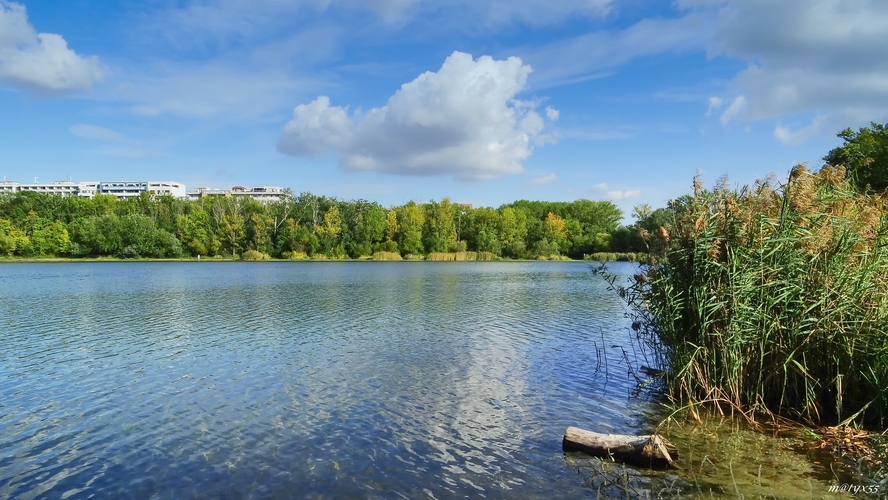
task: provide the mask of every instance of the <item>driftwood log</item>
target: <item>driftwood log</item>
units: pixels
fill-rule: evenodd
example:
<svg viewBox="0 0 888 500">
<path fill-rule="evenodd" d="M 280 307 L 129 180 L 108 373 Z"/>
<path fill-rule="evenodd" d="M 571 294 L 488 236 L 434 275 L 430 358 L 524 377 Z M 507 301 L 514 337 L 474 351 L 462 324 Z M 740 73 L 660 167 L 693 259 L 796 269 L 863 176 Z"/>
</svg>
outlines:
<svg viewBox="0 0 888 500">
<path fill-rule="evenodd" d="M 653 468 L 675 467 L 675 462 L 678 458 L 677 449 L 667 440 L 660 435 L 627 436 L 629 435 L 602 434 L 573 427 L 568 427 L 563 438 L 562 446 L 565 451 L 580 451 L 597 457 L 610 458 L 635 465 Z"/>
</svg>

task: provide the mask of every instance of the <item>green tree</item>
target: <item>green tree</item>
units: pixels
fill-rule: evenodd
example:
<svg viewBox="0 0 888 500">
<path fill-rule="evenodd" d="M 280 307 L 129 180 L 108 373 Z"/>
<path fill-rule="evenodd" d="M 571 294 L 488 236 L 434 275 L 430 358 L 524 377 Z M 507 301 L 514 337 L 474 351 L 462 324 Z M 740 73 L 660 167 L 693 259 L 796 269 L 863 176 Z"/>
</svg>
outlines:
<svg viewBox="0 0 888 500">
<path fill-rule="evenodd" d="M 117 215 L 111 214 L 99 215 L 78 219 L 71 224 L 72 241 L 78 245 L 72 248 L 72 253 L 79 256 L 92 255 L 119 255 L 123 249 L 123 240 L 121 235 L 120 220 Z"/>
<path fill-rule="evenodd" d="M 551 212 L 549 212 L 544 222 L 543 235 L 551 246 L 549 247 L 553 254 L 557 254 L 566 248 L 568 234 L 567 227 L 567 221 Z"/>
<path fill-rule="evenodd" d="M 500 209 L 499 228 L 498 234 L 502 247 L 502 253 L 507 256 L 513 258 L 523 258 L 526 250 L 526 240 L 528 232 L 527 227 L 527 217 L 524 211 L 505 206 Z"/>
<path fill-rule="evenodd" d="M 424 253 L 424 248 L 422 238 L 425 219 L 423 210 L 411 200 L 398 211 L 398 217 L 399 237 L 398 245 L 403 255 L 414 254 L 418 255 Z"/>
<path fill-rule="evenodd" d="M 218 240 L 214 238 L 209 216 L 199 205 L 196 205 L 196 209 L 190 213 L 178 215 L 176 219 L 176 233 L 179 239 L 187 250 L 193 255 L 213 255 L 218 251 L 220 244 Z"/>
<path fill-rule="evenodd" d="M 400 232 L 399 215 L 398 216 L 399 209 L 394 207 L 388 211 L 385 222 L 384 229 L 384 233 L 386 241 L 396 241 Z"/>
<path fill-rule="evenodd" d="M 271 237 L 271 233 L 274 223 L 272 219 L 261 213 L 253 213 L 249 218 L 248 236 L 250 243 L 250 248 L 264 253 L 269 253 L 272 245 Z"/>
<path fill-rule="evenodd" d="M 321 223 L 316 226 L 315 230 L 321 245 L 321 250 L 326 254 L 332 257 L 340 257 L 344 252 L 340 246 L 339 236 L 342 231 L 342 221 L 339 209 L 335 204 L 324 213 Z"/>
<path fill-rule="evenodd" d="M 456 225 L 453 218 L 454 212 L 454 207 L 449 198 L 445 197 L 440 203 L 432 201 L 424 206 L 425 225 L 423 233 L 423 240 L 425 248 L 427 252 L 447 252 L 456 250 L 457 246 L 457 236 Z"/>
<path fill-rule="evenodd" d="M 0 219 L 0 253 L 7 255 L 13 255 L 17 249 L 30 244 L 30 240 L 22 231 L 17 228 L 8 220 L 4 219 Z"/>
<path fill-rule="evenodd" d="M 219 220 L 216 232 L 217 237 L 222 243 L 222 248 L 228 251 L 230 255 L 234 256 L 239 254 L 242 247 L 241 243 L 245 233 L 244 221 L 240 214 L 234 212 L 230 213 L 223 213 Z"/>
<path fill-rule="evenodd" d="M 68 231 L 60 221 L 54 221 L 36 230 L 31 237 L 31 241 L 38 255 L 60 255 L 68 253 L 70 245 L 70 239 Z"/>
<path fill-rule="evenodd" d="M 490 252 L 500 256 L 502 252 L 502 243 L 499 238 L 501 227 L 500 212 L 492 208 L 481 207 L 470 211 L 469 223 L 469 229 L 466 236 L 470 248 L 480 252 Z"/>
<path fill-rule="evenodd" d="M 832 150 L 822 159 L 828 164 L 834 166 L 843 166 L 848 170 L 858 189 L 862 192 L 868 186 L 876 192 L 880 192 L 888 188 L 888 124 L 881 124 L 872 122 L 870 127 L 862 127 L 856 132 L 849 127 L 836 135 L 844 141 L 843 145 Z"/>
</svg>

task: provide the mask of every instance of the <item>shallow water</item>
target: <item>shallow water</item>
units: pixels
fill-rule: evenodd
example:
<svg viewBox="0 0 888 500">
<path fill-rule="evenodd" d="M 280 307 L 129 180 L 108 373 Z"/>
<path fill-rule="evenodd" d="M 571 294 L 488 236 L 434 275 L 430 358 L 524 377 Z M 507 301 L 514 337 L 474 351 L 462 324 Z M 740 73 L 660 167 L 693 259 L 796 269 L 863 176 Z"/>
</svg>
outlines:
<svg viewBox="0 0 888 500">
<path fill-rule="evenodd" d="M 644 398 L 633 397 L 637 383 L 627 375 L 622 345 L 636 363 L 619 299 L 580 262 L 414 263 L 225 263 L 94 262 L 51 264 L 6 264 L 0 270 L 0 497 L 47 498 L 345 498 L 358 497 L 595 498 L 601 489 L 588 476 L 588 459 L 561 451 L 561 436 L 569 424 L 604 432 L 636 433 L 649 427 L 659 409 Z M 595 348 L 607 344 L 605 374 Z M 632 265 L 617 263 L 611 269 L 630 274 Z"/>
</svg>

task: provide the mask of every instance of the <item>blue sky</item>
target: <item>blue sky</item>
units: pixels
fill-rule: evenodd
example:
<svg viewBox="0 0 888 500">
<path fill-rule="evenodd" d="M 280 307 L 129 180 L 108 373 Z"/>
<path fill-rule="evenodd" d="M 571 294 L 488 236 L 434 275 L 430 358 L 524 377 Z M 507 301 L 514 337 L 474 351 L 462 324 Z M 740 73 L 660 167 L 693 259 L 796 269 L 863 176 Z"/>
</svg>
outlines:
<svg viewBox="0 0 888 500">
<path fill-rule="evenodd" d="M 723 173 L 738 185 L 775 173 L 782 179 L 797 161 L 818 167 L 841 129 L 888 121 L 888 2 L 873 0 L 575 0 L 142 0 L 0 1 L 0 174 L 11 180 L 176 180 L 191 188 L 272 185 L 343 198 L 367 198 L 388 205 L 448 197 L 455 201 L 494 206 L 519 199 L 558 200 L 611 199 L 628 214 L 638 202 L 658 206 L 687 192 L 698 168 L 710 185 Z"/>
</svg>

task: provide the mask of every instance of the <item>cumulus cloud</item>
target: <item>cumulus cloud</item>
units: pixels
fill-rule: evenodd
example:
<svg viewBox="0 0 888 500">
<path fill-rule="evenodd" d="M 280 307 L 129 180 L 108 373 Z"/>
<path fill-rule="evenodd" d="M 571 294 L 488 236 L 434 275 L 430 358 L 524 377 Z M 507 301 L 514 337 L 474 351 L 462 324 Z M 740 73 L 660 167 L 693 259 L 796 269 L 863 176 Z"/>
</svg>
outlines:
<svg viewBox="0 0 888 500">
<path fill-rule="evenodd" d="M 285 154 L 296 156 L 316 156 L 331 148 L 336 148 L 347 144 L 350 139 L 352 123 L 345 108 L 339 107 L 330 107 L 328 96 L 321 96 L 309 104 L 297 106 L 293 112 L 293 118 L 285 125 L 277 147 L 278 151 Z"/>
<path fill-rule="evenodd" d="M 592 189 L 596 191 L 606 191 L 609 187 L 607 183 L 599 183 L 594 185 Z"/>
<path fill-rule="evenodd" d="M 640 190 L 627 190 L 625 191 L 618 190 L 614 191 L 608 191 L 605 196 L 608 200 L 616 200 L 638 198 L 641 194 Z"/>
<path fill-rule="evenodd" d="M 314 156 L 329 148 L 338 150 L 340 167 L 351 171 L 376 171 L 401 175 L 450 175 L 465 181 L 483 180 L 522 172 L 522 163 L 531 153 L 546 124 L 544 119 L 535 111 L 536 103 L 516 99 L 516 95 L 524 88 L 531 68 L 516 57 L 498 61 L 486 55 L 474 60 L 470 54 L 455 52 L 447 58 L 438 72 L 427 72 L 401 87 L 388 101 L 385 106 L 349 116 L 346 107 L 330 106 L 328 97 L 322 96 L 309 104 L 297 106 L 291 119 L 285 126 L 277 146 L 278 152 L 296 156 Z"/>
<path fill-rule="evenodd" d="M 888 61 L 883 48 L 888 37 L 888 2 L 877 0 L 838 1 L 834 0 L 729 0 L 721 1 L 681 0 L 678 6 L 716 13 L 715 32 L 709 47 L 710 56 L 723 55 L 748 60 L 748 66 L 735 77 L 731 87 L 744 98 L 743 105 L 730 108 L 720 117 L 724 122 L 734 119 L 749 120 L 772 119 L 800 113 L 819 113 L 828 122 L 864 122 L 883 119 L 888 113 Z M 802 139 L 798 134 L 791 134 L 780 125 L 774 135 L 783 140 L 793 135 L 792 143 Z M 804 135 L 811 136 L 811 128 Z"/>
<path fill-rule="evenodd" d="M 56 95 L 89 89 L 93 83 L 103 78 L 106 72 L 97 57 L 81 57 L 69 48 L 64 38 L 57 34 L 37 33 L 33 26 L 29 23 L 24 5 L 4 0 L 0 0 L 0 80 L 5 80 L 17 86 L 38 94 Z"/>
<path fill-rule="evenodd" d="M 537 187 L 552 184 L 558 179 L 557 175 L 553 173 L 549 175 L 535 178 L 527 181 L 523 184 L 527 187 Z"/>
</svg>

